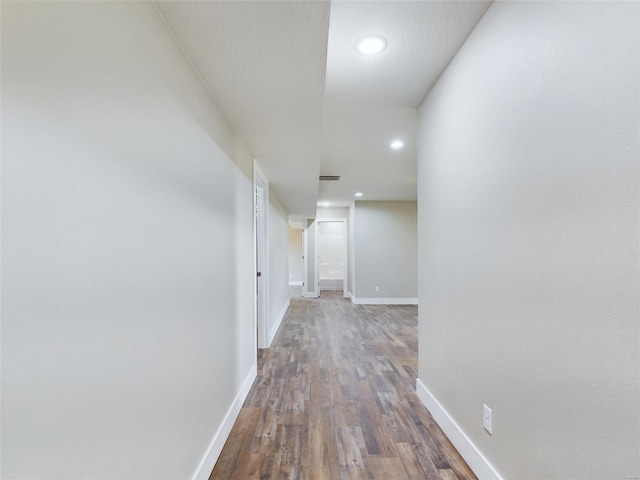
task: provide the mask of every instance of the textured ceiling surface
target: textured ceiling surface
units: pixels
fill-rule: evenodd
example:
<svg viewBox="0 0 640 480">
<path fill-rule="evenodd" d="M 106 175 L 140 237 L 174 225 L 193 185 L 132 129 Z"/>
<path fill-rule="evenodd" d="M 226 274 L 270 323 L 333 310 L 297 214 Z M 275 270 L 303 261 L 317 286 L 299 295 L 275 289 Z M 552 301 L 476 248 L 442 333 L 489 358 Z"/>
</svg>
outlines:
<svg viewBox="0 0 640 480">
<path fill-rule="evenodd" d="M 259 1 L 178 1 L 155 1 L 162 16 L 207 86 L 232 127 L 252 153 L 291 217 L 315 217 L 316 201 L 330 202 L 334 205 L 349 205 L 357 191 L 363 192 L 362 200 L 412 200 L 416 198 L 416 150 L 417 108 L 487 9 L 491 1 Z M 375 56 L 362 56 L 353 48 L 359 38 L 372 34 L 383 35 L 389 41 L 386 50 Z M 318 184 L 319 173 L 341 175 L 340 182 Z M 399 151 L 390 150 L 389 144 L 393 138 L 402 138 L 406 147 Z"/>
<path fill-rule="evenodd" d="M 407 107 L 418 107 L 430 89 L 488 8 L 491 2 L 481 1 L 333 1 L 331 8 L 327 65 L 327 74 L 325 100 L 330 103 L 361 103 Z M 353 48 L 358 39 L 371 34 L 383 35 L 388 41 L 387 48 L 380 54 L 368 56 L 359 53 Z"/>
<path fill-rule="evenodd" d="M 408 107 L 370 106 L 348 106 L 336 104 L 325 106 L 324 125 L 323 158 L 320 172 L 327 175 L 334 174 L 342 175 L 340 182 L 320 182 L 319 201 L 329 202 L 335 206 L 347 206 L 354 198 L 355 192 L 362 192 L 364 200 L 416 200 L 416 147 L 417 109 Z M 402 150 L 394 151 L 388 146 L 393 138 L 402 138 L 406 146 Z"/>
<path fill-rule="evenodd" d="M 257 160 L 263 172 L 274 185 L 277 195 L 287 210 L 309 217 L 315 216 L 316 200 L 321 154 L 322 116 L 325 83 L 326 55 L 330 4 L 326 2 L 272 1 L 157 1 L 156 5 L 186 54 L 203 79 L 231 126 Z"/>
</svg>

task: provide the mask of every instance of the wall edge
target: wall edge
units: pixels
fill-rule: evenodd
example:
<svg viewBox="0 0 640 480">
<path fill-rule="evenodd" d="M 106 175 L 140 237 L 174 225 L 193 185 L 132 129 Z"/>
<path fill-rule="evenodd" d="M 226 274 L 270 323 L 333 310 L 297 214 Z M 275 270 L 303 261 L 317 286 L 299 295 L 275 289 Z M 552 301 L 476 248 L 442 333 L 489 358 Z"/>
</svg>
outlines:
<svg viewBox="0 0 640 480">
<path fill-rule="evenodd" d="M 272 342 L 275 337 L 285 315 L 290 305 L 290 299 L 287 299 L 274 324 L 269 333 L 267 340 L 267 348 L 270 347 Z"/>
<path fill-rule="evenodd" d="M 474 473 L 475 473 L 479 480 L 503 480 L 503 479 L 492 464 L 486 458 L 482 453 L 428 389 L 418 378 L 416 381 L 416 392 L 419 398 L 426 408 Z M 480 418 L 480 412 L 477 417 Z"/>
<path fill-rule="evenodd" d="M 192 477 L 192 480 L 208 480 L 236 420 L 240 412 L 242 406 L 250 390 L 257 375 L 257 364 L 254 364 L 251 368 L 240 389 L 237 394 L 209 445 L 206 452 Z"/>
<path fill-rule="evenodd" d="M 351 295 L 351 299 L 354 304 L 361 305 L 418 305 L 418 298 L 358 298 Z"/>
</svg>

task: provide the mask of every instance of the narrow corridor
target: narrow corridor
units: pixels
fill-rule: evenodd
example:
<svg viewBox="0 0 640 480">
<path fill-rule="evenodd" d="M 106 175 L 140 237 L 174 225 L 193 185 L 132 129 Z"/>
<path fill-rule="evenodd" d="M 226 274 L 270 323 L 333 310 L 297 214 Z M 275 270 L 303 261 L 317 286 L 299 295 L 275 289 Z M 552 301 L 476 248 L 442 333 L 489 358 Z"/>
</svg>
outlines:
<svg viewBox="0 0 640 480">
<path fill-rule="evenodd" d="M 368 306 L 354 305 L 340 294 L 325 292 L 319 299 L 294 299 L 270 350 L 260 350 L 258 375 L 210 479 L 313 479 L 322 480 L 353 479 L 445 479 L 447 480 L 476 478 L 414 393 L 417 374 L 417 306 Z"/>
</svg>

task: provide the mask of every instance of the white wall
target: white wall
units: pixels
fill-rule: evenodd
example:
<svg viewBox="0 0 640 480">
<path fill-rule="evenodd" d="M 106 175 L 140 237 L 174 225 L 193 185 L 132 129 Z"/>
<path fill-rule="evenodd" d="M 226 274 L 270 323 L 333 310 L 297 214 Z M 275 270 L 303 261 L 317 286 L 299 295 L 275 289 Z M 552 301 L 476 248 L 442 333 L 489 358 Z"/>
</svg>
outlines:
<svg viewBox="0 0 640 480">
<path fill-rule="evenodd" d="M 565 478 L 636 478 L 639 473 L 639 309 L 638 302 L 639 108 L 639 4 L 610 2 L 495 2 L 421 106 L 418 175 L 420 259 L 419 379 L 504 478 L 524 479 Z M 482 431 L 482 403 L 493 408 L 493 437 Z"/>
<path fill-rule="evenodd" d="M 301 285 L 303 281 L 303 229 L 294 229 L 289 226 L 288 233 L 288 254 L 289 276 L 289 284 L 296 285 Z"/>
<path fill-rule="evenodd" d="M 397 299 L 405 299 L 401 303 L 414 303 L 417 296 L 417 225 L 416 202 L 396 201 L 355 201 L 354 247 L 355 255 L 355 275 L 356 279 L 354 293 L 355 299 L 372 299 L 376 298 Z M 375 286 L 379 286 L 379 291 L 375 291 Z"/>
<path fill-rule="evenodd" d="M 349 207 L 318 207 L 316 211 L 316 219 L 340 219 L 342 218 L 347 219 L 349 215 Z"/>
<path fill-rule="evenodd" d="M 288 214 L 272 189 L 269 189 L 269 224 L 268 228 L 269 240 L 269 315 L 267 328 L 269 345 L 272 341 L 289 304 L 288 287 L 288 277 L 289 273 L 288 260 Z"/>
<path fill-rule="evenodd" d="M 151 3 L 133 2 L 2 2 L 2 477 L 8 479 L 47 478 L 164 479 L 191 478 L 241 386 L 255 365 L 252 305 L 253 266 L 251 158 L 232 133 Z"/>
</svg>

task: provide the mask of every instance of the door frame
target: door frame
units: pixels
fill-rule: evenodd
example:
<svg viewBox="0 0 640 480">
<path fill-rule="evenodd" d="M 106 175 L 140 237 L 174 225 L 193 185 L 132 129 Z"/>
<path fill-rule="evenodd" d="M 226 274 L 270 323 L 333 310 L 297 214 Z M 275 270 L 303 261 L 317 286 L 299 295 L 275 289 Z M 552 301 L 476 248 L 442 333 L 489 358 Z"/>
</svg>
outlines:
<svg viewBox="0 0 640 480">
<path fill-rule="evenodd" d="M 303 241 L 303 270 L 302 293 L 301 292 L 302 298 L 306 298 L 308 295 L 308 267 L 307 263 L 308 253 L 308 246 L 307 242 L 308 234 L 308 226 L 303 227 L 302 243 Z"/>
<path fill-rule="evenodd" d="M 316 223 L 314 243 L 315 259 L 315 283 L 317 290 L 318 296 L 320 296 L 319 273 L 319 244 L 318 239 L 320 227 L 320 223 L 325 222 L 339 222 L 343 223 L 343 251 L 345 264 L 344 264 L 343 287 L 343 297 L 349 297 L 347 290 L 348 282 L 348 226 L 346 218 L 322 218 L 320 219 L 316 219 Z"/>
<path fill-rule="evenodd" d="M 269 300 L 269 257 L 268 213 L 269 183 L 254 159 L 253 195 L 254 239 L 254 280 L 253 284 L 254 292 L 254 317 L 255 349 L 268 348 L 267 320 Z M 258 285 L 263 286 L 260 292 Z M 257 276 L 260 271 L 260 277 Z"/>
</svg>

